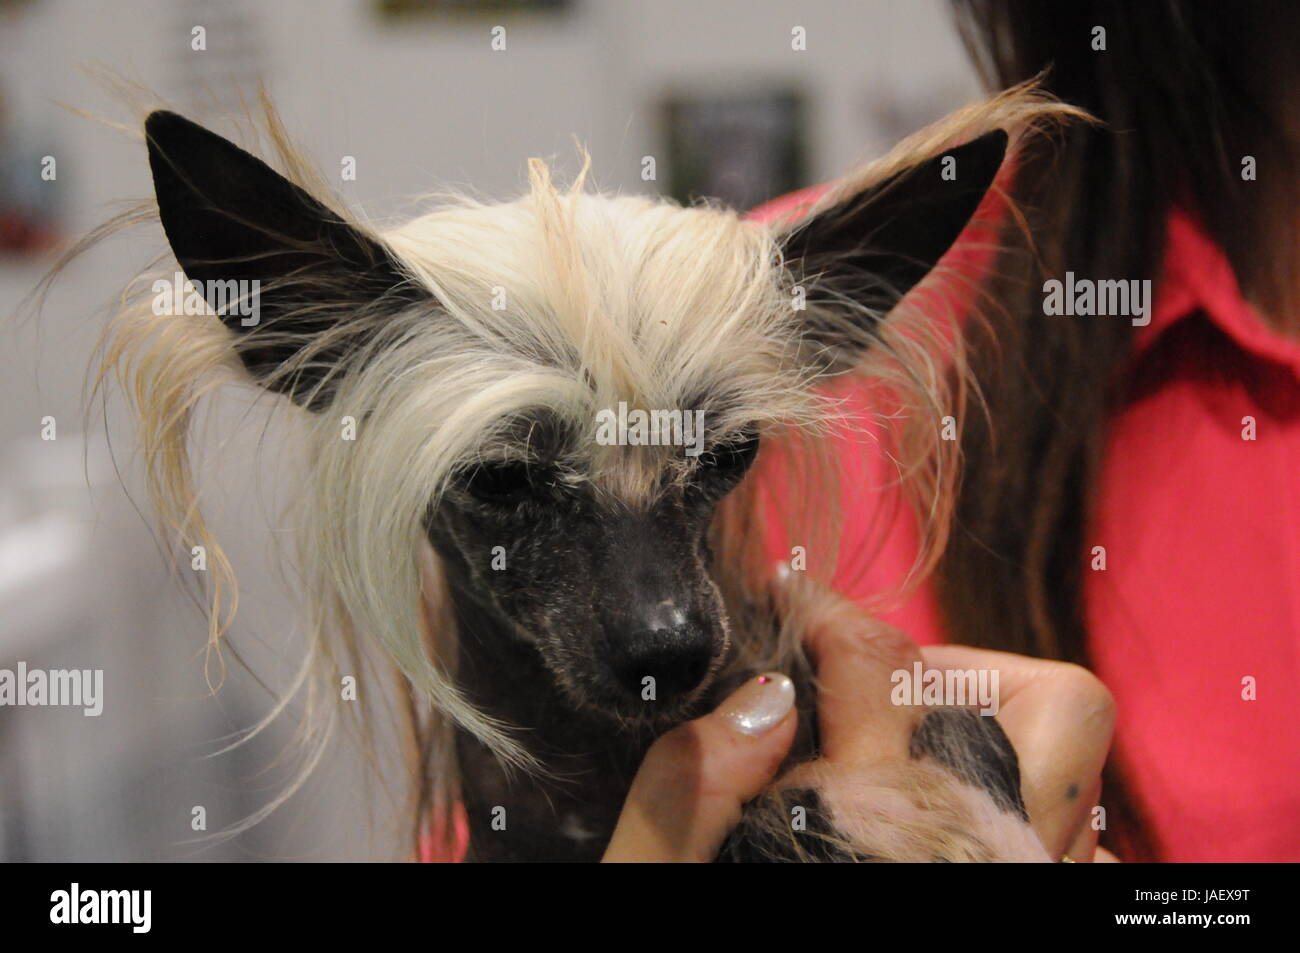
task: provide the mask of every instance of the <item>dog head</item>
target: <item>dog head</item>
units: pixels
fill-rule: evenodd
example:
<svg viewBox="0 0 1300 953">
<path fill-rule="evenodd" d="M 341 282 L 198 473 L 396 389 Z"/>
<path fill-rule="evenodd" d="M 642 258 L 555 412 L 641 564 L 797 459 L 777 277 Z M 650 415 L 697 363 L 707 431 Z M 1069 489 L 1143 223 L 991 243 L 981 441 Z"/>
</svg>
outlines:
<svg viewBox="0 0 1300 953">
<path fill-rule="evenodd" d="M 890 307 L 928 272 L 966 225 L 1002 161 L 1007 136 L 996 131 L 863 187 L 834 194 L 791 229 L 769 228 L 722 209 L 556 190 L 540 162 L 531 164 L 531 192 L 512 203 L 452 203 L 383 233 L 367 232 L 235 145 L 173 113 L 154 113 L 145 126 L 161 222 L 183 272 L 224 326 L 230 352 L 255 382 L 308 410 L 318 434 L 313 482 L 322 492 L 320 547 L 334 553 L 341 589 L 361 606 L 374 602 L 424 534 L 484 619 L 533 647 L 571 704 L 624 719 L 672 719 L 701 695 L 728 653 L 728 625 L 710 554 L 709 531 L 720 502 L 744 481 L 768 431 L 818 416 L 818 382 L 861 356 Z"/>
</svg>

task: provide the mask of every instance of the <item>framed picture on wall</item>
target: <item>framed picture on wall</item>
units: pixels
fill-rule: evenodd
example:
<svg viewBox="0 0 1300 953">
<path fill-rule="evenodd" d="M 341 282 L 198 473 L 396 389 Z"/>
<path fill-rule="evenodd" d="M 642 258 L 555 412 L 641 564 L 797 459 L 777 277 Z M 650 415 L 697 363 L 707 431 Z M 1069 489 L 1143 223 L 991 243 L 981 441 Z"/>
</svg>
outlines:
<svg viewBox="0 0 1300 953">
<path fill-rule="evenodd" d="M 0 257 L 14 258 L 39 254 L 56 243 L 59 236 L 56 180 L 57 174 L 55 150 L 49 141 L 44 141 L 21 123 L 16 122 L 5 106 L 4 89 L 0 86 Z"/>
<path fill-rule="evenodd" d="M 678 92 L 666 97 L 662 111 L 668 161 L 667 192 L 681 203 L 707 198 L 742 210 L 806 184 L 807 156 L 806 101 L 800 90 L 790 87 L 760 87 L 723 91 Z"/>
</svg>

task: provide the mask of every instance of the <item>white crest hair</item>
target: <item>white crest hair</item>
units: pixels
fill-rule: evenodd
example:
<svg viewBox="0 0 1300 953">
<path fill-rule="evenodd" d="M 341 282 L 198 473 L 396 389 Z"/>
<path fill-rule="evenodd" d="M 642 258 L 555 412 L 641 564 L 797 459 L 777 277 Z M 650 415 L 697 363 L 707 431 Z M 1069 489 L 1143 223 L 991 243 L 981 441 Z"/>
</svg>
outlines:
<svg viewBox="0 0 1300 953">
<path fill-rule="evenodd" d="M 750 478 L 722 504 L 714 531 L 721 588 L 733 608 L 765 589 L 770 538 L 801 542 L 810 554 L 809 570 L 828 580 L 837 572 L 836 456 L 825 435 L 882 440 L 800 357 L 803 315 L 793 310 L 780 240 L 789 223 L 758 224 L 725 209 L 595 193 L 585 186 L 587 163 L 569 189 L 556 188 L 544 162 L 529 161 L 530 191 L 513 201 L 493 205 L 454 196 L 397 228 L 372 230 L 437 304 L 392 315 L 347 363 L 330 369 L 334 400 L 322 414 L 284 404 L 308 441 L 311 463 L 292 523 L 301 527 L 296 558 L 311 615 L 312 651 L 294 689 L 306 692 L 303 774 L 319 761 L 335 732 L 339 674 L 362 671 L 367 641 L 383 646 L 383 664 L 398 676 L 409 740 L 415 831 L 426 828 L 430 807 L 448 806 L 456 786 L 449 731 L 454 725 L 475 735 L 509 765 L 540 770 L 510 730 L 470 705 L 454 685 L 454 638 L 436 564 L 422 533 L 423 518 L 458 472 L 477 461 L 518 454 L 509 423 L 542 407 L 580 432 L 593 431 L 597 410 L 618 405 L 704 409 L 714 439 L 758 424 L 769 447 Z M 181 552 L 202 544 L 210 553 L 208 650 L 215 659 L 238 606 L 234 571 L 197 505 L 190 451 L 195 408 L 212 389 L 246 379 L 232 335 L 215 316 L 183 318 L 152 313 L 143 280 L 133 286 L 106 332 L 95 390 L 116 375 L 136 414 L 152 501 Z M 944 277 L 929 278 L 882 326 L 851 303 L 808 301 L 823 325 L 834 325 L 867 356 L 848 376 L 889 382 L 902 436 L 884 449 L 898 458 L 898 484 L 920 517 L 924 541 L 909 585 L 922 579 L 943 547 L 954 488 L 957 441 L 940 441 L 937 421 L 947 413 L 963 420 L 968 396 L 955 316 L 932 290 Z M 961 111 L 842 180 L 820 207 L 994 127 L 1008 129 L 1015 144 L 1077 114 L 1026 85 Z M 592 442 L 561 465 L 561 477 L 623 500 L 644 499 L 667 459 Z M 779 665 L 798 651 L 798 631 L 747 634 L 745 617 L 732 619 L 742 658 Z M 342 212 L 290 143 L 267 103 L 263 122 L 285 175 Z M 796 491 L 782 504 L 764 489 L 775 466 Z M 282 373 L 293 374 L 329 349 L 328 340 L 315 342 Z M 157 216 L 142 206 L 117 222 L 133 225 Z M 356 441 L 339 439 L 345 415 L 356 418 Z M 829 503 L 809 514 L 797 501 L 813 494 Z M 496 289 L 505 289 L 507 308 L 491 310 Z M 974 277 L 952 274 L 950 280 L 977 288 Z M 255 730 L 286 709 L 286 697 Z"/>
</svg>

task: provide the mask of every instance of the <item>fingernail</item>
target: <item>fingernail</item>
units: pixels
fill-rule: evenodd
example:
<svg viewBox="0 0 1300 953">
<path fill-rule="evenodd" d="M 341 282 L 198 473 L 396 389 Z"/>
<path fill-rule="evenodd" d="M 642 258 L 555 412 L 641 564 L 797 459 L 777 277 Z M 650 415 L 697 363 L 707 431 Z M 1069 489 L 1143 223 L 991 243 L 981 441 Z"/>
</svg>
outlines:
<svg viewBox="0 0 1300 953">
<path fill-rule="evenodd" d="M 789 678 L 779 672 L 769 672 L 752 679 L 732 694 L 719 709 L 719 713 L 739 732 L 752 736 L 763 735 L 782 721 L 793 707 L 795 692 L 793 684 Z"/>
<path fill-rule="evenodd" d="M 774 570 L 774 575 L 778 583 L 784 584 L 788 582 L 792 574 L 791 566 L 783 560 L 776 563 Z"/>
</svg>

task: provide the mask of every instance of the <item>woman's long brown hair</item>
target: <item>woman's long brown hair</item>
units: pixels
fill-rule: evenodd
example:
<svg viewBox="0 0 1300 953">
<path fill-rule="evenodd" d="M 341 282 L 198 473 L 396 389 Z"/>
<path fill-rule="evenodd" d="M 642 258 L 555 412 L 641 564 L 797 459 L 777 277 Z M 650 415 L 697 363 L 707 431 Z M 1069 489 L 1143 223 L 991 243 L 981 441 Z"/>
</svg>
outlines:
<svg viewBox="0 0 1300 953">
<path fill-rule="evenodd" d="M 1110 417 L 1122 404 L 1126 366 L 1136 330 L 1127 319 L 1043 315 L 1042 281 L 1071 271 L 1093 279 L 1159 279 L 1167 215 L 1176 202 L 1193 208 L 1230 260 L 1247 297 L 1285 333 L 1300 329 L 1296 274 L 1299 121 L 1284 111 L 1295 110 L 1298 7 L 1286 0 L 1235 3 L 1105 0 L 1060 4 L 1026 0 L 953 0 L 963 36 L 987 82 L 1003 88 L 1046 71 L 1046 90 L 1098 117 L 1104 125 L 1076 124 L 1056 146 L 1025 159 L 1013 188 L 1036 248 L 1009 229 L 991 290 L 1000 309 L 967 331 L 972 374 L 983 392 L 987 413 L 973 416 L 962 430 L 964 466 L 951 539 L 937 571 L 938 596 L 949 636 L 955 642 L 1089 664 L 1083 593 L 1098 467 Z M 1127 785 L 1121 751 L 1107 768 L 1105 794 L 1109 830 L 1102 838 L 1125 859 L 1158 858 L 1160 852 Z M 1242 158 L 1256 158 L 1258 180 L 1242 180 Z M 1096 27 L 1105 29 L 1105 51 L 1093 49 Z"/>
</svg>

